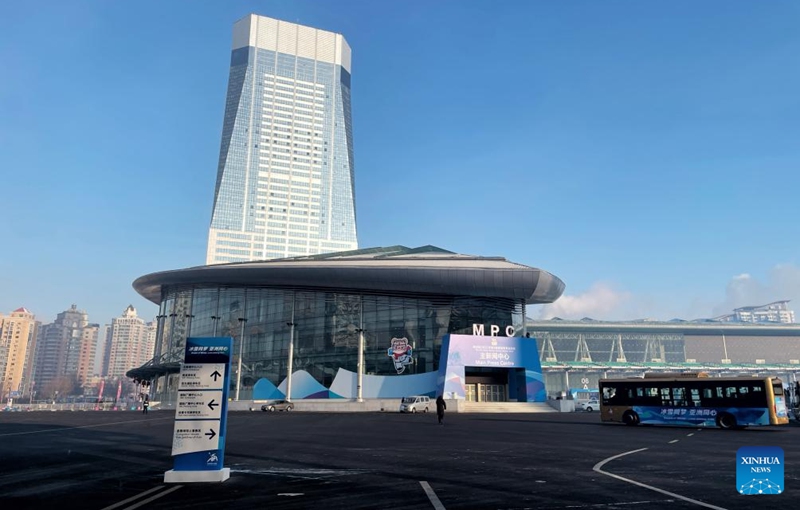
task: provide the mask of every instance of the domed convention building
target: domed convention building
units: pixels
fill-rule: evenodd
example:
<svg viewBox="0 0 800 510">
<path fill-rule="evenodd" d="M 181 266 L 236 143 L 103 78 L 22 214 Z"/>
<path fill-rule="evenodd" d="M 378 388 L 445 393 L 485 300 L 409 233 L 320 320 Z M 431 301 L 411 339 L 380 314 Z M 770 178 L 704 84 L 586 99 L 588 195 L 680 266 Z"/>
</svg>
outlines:
<svg viewBox="0 0 800 510">
<path fill-rule="evenodd" d="M 286 394 L 287 374 L 292 398 L 354 398 L 354 381 L 359 369 L 359 345 L 363 345 L 364 398 L 390 398 L 413 394 L 433 394 L 445 335 L 477 335 L 516 337 L 520 345 L 530 343 L 524 350 L 536 351 L 536 340 L 525 337 L 525 305 L 551 303 L 563 293 L 564 283 L 551 273 L 500 258 L 458 254 L 433 246 L 414 248 L 394 246 L 291 258 L 204 266 L 154 273 L 140 277 L 132 284 L 138 293 L 159 306 L 155 355 L 148 363 L 127 373 L 131 378 L 152 383 L 155 400 L 174 401 L 186 337 L 234 337 L 231 383 L 231 395 L 240 400 L 280 398 Z M 495 367 L 465 367 L 466 387 L 471 380 L 496 381 L 498 401 L 508 399 L 515 385 L 512 376 Z"/>
</svg>

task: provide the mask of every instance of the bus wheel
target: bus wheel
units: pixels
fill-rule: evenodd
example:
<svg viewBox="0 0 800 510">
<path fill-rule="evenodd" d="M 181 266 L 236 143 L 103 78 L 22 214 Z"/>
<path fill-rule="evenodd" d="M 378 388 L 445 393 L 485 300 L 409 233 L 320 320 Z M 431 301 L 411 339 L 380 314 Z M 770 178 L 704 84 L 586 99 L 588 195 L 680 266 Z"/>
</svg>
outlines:
<svg viewBox="0 0 800 510">
<path fill-rule="evenodd" d="M 736 421 L 735 417 L 730 414 L 726 413 L 721 413 L 717 418 L 717 424 L 720 428 L 725 429 L 732 429 L 736 428 Z"/>
<path fill-rule="evenodd" d="M 626 425 L 633 426 L 638 424 L 640 420 L 636 412 L 628 410 L 623 415 L 622 420 Z"/>
</svg>

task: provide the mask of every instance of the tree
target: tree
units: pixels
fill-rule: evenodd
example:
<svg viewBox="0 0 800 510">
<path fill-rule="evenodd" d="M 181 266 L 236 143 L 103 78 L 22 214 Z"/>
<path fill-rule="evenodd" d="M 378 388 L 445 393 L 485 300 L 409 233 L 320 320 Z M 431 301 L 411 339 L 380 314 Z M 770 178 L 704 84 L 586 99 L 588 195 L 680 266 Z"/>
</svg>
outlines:
<svg viewBox="0 0 800 510">
<path fill-rule="evenodd" d="M 41 396 L 55 400 L 56 398 L 79 394 L 80 387 L 76 375 L 72 374 L 73 375 L 65 375 L 57 377 L 45 384 L 42 391 Z"/>
</svg>

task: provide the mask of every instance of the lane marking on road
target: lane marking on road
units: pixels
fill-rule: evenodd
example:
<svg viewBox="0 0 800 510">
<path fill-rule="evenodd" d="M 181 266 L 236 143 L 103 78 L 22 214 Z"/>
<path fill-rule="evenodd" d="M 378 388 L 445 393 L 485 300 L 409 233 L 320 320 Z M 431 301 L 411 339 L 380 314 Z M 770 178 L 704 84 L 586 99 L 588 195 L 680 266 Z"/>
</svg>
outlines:
<svg viewBox="0 0 800 510">
<path fill-rule="evenodd" d="M 174 416 L 167 418 L 160 418 L 139 420 L 116 422 L 110 422 L 106 423 L 81 426 L 56 428 L 52 429 L 45 429 L 33 431 L 17 432 L 0 434 L 0 437 L 14 436 L 19 435 L 27 435 L 41 433 L 49 433 L 88 428 L 94 428 L 115 425 L 120 425 L 125 424 L 169 420 L 174 420 Z"/>
<path fill-rule="evenodd" d="M 668 444 L 673 444 L 679 442 L 679 441 L 680 440 L 676 439 L 668 442 L 670 443 Z"/>
<path fill-rule="evenodd" d="M 687 434 L 687 437 L 691 437 L 695 434 L 694 433 L 691 433 Z"/>
<path fill-rule="evenodd" d="M 106 507 L 101 510 L 112 510 L 119 507 L 145 496 L 151 493 L 159 490 L 164 488 L 166 486 L 160 485 L 133 496 L 129 498 L 119 502 Z"/>
<path fill-rule="evenodd" d="M 626 452 L 608 458 L 598 463 L 593 467 L 593 471 L 597 472 L 628 483 L 669 496 L 697 505 L 715 510 L 728 510 L 724 508 L 696 500 L 674 493 L 633 480 L 602 470 L 602 468 L 606 463 L 624 456 L 648 450 L 648 448 L 641 448 L 639 449 Z"/>
<path fill-rule="evenodd" d="M 419 481 L 422 487 L 432 504 L 435 510 L 445 510 L 445 508 L 433 490 L 430 486 L 426 481 Z"/>
<path fill-rule="evenodd" d="M 183 487 L 182 485 L 177 485 L 173 487 L 159 493 L 151 497 L 139 502 L 122 510 L 133 510 L 173 492 Z"/>
</svg>

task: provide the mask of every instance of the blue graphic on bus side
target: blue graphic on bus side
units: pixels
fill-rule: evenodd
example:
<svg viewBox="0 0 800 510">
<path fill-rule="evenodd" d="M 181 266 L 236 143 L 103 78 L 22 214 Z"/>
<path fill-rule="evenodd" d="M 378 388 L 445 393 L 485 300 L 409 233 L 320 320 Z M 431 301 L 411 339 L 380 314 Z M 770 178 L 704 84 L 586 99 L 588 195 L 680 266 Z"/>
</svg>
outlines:
<svg viewBox="0 0 800 510">
<path fill-rule="evenodd" d="M 713 427 L 717 426 L 717 417 L 723 413 L 731 414 L 736 421 L 736 425 L 741 426 L 769 425 L 769 411 L 765 408 L 718 408 L 700 407 L 686 408 L 643 406 L 633 406 L 633 410 L 639 415 L 641 424 L 666 424 L 696 426 L 706 426 Z"/>
</svg>

